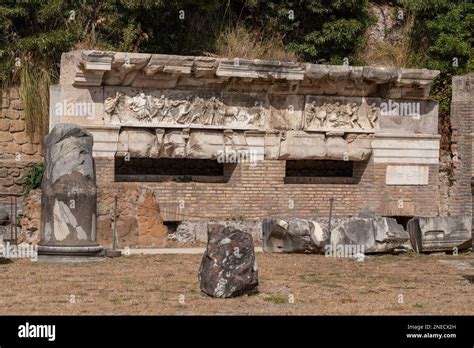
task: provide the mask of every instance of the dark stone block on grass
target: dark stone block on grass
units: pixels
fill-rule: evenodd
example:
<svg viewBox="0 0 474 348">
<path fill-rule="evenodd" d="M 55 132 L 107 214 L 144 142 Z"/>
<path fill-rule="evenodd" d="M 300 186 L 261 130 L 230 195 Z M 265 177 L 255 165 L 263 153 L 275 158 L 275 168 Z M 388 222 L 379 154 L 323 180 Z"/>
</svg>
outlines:
<svg viewBox="0 0 474 348">
<path fill-rule="evenodd" d="M 206 251 L 203 256 L 198 276 L 201 290 L 208 295 L 217 298 L 224 298 L 235 297 L 256 292 L 258 284 L 258 274 L 252 237 L 249 233 L 243 232 L 233 227 L 216 224 L 208 225 L 208 242 Z"/>
</svg>

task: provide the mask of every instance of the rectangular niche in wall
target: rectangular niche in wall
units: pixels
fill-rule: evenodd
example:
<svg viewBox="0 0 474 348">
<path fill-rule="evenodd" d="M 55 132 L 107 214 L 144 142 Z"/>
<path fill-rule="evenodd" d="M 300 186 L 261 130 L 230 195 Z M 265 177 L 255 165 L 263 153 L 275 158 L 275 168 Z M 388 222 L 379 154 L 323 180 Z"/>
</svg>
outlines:
<svg viewBox="0 0 474 348">
<path fill-rule="evenodd" d="M 325 160 L 286 160 L 285 184 L 322 184 L 331 183 L 350 184 L 355 183 L 353 166 L 354 166 L 353 161 Z"/>
<path fill-rule="evenodd" d="M 163 182 L 167 181 L 184 182 L 225 182 L 229 179 L 225 174 L 224 167 L 228 164 L 220 163 L 216 160 L 198 159 L 172 159 L 162 158 L 158 159 L 150 158 L 131 158 L 127 161 L 122 157 L 115 157 L 115 182 Z"/>
</svg>

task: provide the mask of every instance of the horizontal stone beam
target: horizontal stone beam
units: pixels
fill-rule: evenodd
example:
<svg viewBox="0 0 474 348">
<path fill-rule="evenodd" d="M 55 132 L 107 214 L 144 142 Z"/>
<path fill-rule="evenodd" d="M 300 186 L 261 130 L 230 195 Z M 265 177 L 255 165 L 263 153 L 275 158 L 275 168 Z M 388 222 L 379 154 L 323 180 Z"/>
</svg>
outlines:
<svg viewBox="0 0 474 348">
<path fill-rule="evenodd" d="M 71 67 L 64 67 L 72 61 L 74 65 L 72 84 L 79 86 L 96 86 L 105 85 L 124 86 L 133 85 L 138 79 L 140 85 L 158 83 L 154 80 L 175 79 L 177 84 L 179 78 L 205 79 L 208 84 L 212 79 L 216 84 L 229 79 L 256 80 L 271 83 L 276 80 L 284 81 L 290 85 L 304 80 L 312 84 L 317 84 L 322 81 L 351 81 L 361 83 L 378 84 L 388 84 L 388 95 L 410 96 L 416 99 L 423 99 L 427 98 L 432 82 L 439 74 L 438 70 L 393 68 L 389 67 L 374 67 L 370 66 L 356 67 L 345 65 L 327 65 L 237 58 L 231 59 L 210 57 L 118 52 L 85 50 L 68 52 L 63 55 L 62 71 L 70 71 Z M 415 89 L 407 91 L 403 88 Z M 76 59 L 69 59 L 72 55 Z"/>
<path fill-rule="evenodd" d="M 399 135 L 376 133 L 374 140 L 372 141 L 373 157 L 375 163 L 406 164 L 439 164 L 440 135 L 415 134 L 405 135 Z"/>
</svg>

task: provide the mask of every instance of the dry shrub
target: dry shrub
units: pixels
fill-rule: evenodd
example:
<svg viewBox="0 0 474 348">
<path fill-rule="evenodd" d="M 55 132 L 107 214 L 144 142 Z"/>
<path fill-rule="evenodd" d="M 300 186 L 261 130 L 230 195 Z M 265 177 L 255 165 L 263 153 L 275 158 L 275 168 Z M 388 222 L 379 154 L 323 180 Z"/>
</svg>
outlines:
<svg viewBox="0 0 474 348">
<path fill-rule="evenodd" d="M 32 140 L 34 135 L 42 136 L 47 134 L 48 130 L 49 116 L 49 87 L 51 83 L 51 72 L 41 67 L 36 67 L 28 61 L 22 65 L 20 73 L 20 96 L 23 108 L 26 127 L 26 130 Z"/>
<path fill-rule="evenodd" d="M 377 66 L 381 66 L 402 68 L 409 67 L 410 63 L 409 59 L 412 51 L 412 44 L 410 36 L 410 33 L 413 26 L 413 18 L 409 18 L 403 27 L 395 30 L 395 34 L 400 38 L 397 40 L 388 40 L 380 41 L 368 37 L 368 32 L 365 34 L 366 38 L 366 44 L 359 49 L 356 54 L 358 60 L 363 61 L 365 65 Z"/>
<path fill-rule="evenodd" d="M 250 31 L 239 25 L 229 30 L 224 31 L 220 36 L 217 42 L 216 54 L 221 57 L 272 60 L 297 62 L 299 58 L 295 53 L 286 49 L 281 35 L 276 33 L 270 36 L 266 35 L 260 30 L 256 30 Z"/>
</svg>

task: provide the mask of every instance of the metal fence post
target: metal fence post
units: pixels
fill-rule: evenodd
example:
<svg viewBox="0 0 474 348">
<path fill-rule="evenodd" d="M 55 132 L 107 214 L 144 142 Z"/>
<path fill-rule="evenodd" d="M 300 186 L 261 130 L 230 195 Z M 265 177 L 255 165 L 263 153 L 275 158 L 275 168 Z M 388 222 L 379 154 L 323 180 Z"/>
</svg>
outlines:
<svg viewBox="0 0 474 348">
<path fill-rule="evenodd" d="M 332 197 L 331 196 L 330 201 L 329 215 L 328 228 L 328 232 L 330 235 L 331 231 L 331 222 L 332 218 L 333 202 L 334 198 Z"/>
<path fill-rule="evenodd" d="M 13 240 L 14 235 L 13 228 L 14 230 L 13 217 L 13 196 L 10 196 L 10 233 L 10 242 L 14 241 Z"/>
<path fill-rule="evenodd" d="M 14 225 L 15 237 L 15 245 L 18 245 L 18 227 L 17 225 L 18 221 L 17 221 L 18 219 L 17 214 L 18 216 L 17 205 L 17 196 L 14 196 L 14 220 L 12 221 L 12 225 Z"/>
<path fill-rule="evenodd" d="M 117 215 L 118 205 L 118 195 L 116 194 L 114 198 L 114 219 L 113 232 L 113 236 L 112 249 L 115 250 L 116 250 L 117 231 Z"/>
</svg>

